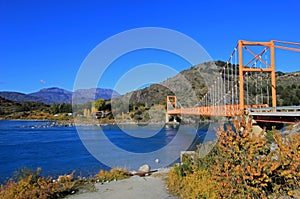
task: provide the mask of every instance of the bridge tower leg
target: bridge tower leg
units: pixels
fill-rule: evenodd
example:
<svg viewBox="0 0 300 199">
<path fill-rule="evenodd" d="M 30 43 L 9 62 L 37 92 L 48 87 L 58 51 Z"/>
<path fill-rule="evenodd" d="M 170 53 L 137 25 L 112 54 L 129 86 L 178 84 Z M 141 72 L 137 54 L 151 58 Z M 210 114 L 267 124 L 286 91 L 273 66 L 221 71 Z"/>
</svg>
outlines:
<svg viewBox="0 0 300 199">
<path fill-rule="evenodd" d="M 166 123 L 170 122 L 169 121 L 170 115 L 168 113 L 169 110 L 172 110 L 177 108 L 177 100 L 176 96 L 167 96 L 166 99 Z M 176 123 L 176 115 L 174 115 L 174 120 Z"/>
<path fill-rule="evenodd" d="M 245 107 L 246 107 L 244 103 L 244 77 L 243 77 L 246 72 L 264 72 L 269 73 L 271 74 L 272 94 L 272 107 L 276 107 L 276 87 L 275 66 L 275 47 L 279 47 L 274 45 L 274 40 L 269 41 L 271 42 L 252 42 L 240 40 L 238 42 L 239 65 L 239 114 L 243 114 Z M 249 67 L 249 63 L 251 63 L 251 61 L 246 64 L 246 66 L 243 66 L 243 49 L 244 47 L 251 53 L 256 60 L 259 60 L 267 66 L 266 68 L 253 68 Z M 260 59 L 260 55 L 255 53 L 247 48 L 246 47 L 248 46 L 264 46 L 269 48 L 270 50 L 270 60 L 271 62 L 269 66 L 267 63 Z"/>
<path fill-rule="evenodd" d="M 271 75 L 272 91 L 272 106 L 275 107 L 277 106 L 276 101 L 277 101 L 276 98 L 276 85 L 275 68 L 275 57 L 274 46 L 274 42 L 273 39 L 270 43 L 270 53 L 271 65 L 270 69 L 271 67 Z"/>
<path fill-rule="evenodd" d="M 169 115 L 166 111 L 165 120 L 165 122 L 168 123 L 169 121 Z"/>
<path fill-rule="evenodd" d="M 243 78 L 244 74 L 243 59 L 243 44 L 241 40 L 239 40 L 238 45 L 239 61 L 239 110 L 239 114 L 243 114 L 244 112 L 244 82 Z"/>
</svg>

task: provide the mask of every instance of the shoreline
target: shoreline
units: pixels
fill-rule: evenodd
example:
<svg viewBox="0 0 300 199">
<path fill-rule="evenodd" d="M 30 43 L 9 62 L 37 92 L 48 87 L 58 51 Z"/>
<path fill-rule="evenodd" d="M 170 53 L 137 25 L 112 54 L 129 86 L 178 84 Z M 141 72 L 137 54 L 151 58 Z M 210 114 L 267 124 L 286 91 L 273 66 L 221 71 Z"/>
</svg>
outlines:
<svg viewBox="0 0 300 199">
<path fill-rule="evenodd" d="M 64 120 L 44 119 L 2 119 L 1 117 L 0 121 L 17 121 L 40 122 L 49 122 L 52 124 L 48 127 L 67 127 L 86 126 L 97 126 L 102 127 L 112 125 L 137 125 L 141 127 L 151 125 L 157 126 L 166 125 L 173 125 L 171 126 L 177 125 L 181 125 L 178 123 L 170 123 L 160 122 L 154 123 L 140 122 L 141 123 L 134 122 L 123 122 L 119 123 L 113 122 L 100 123 L 102 122 L 95 123 L 88 121 L 82 121 L 76 122 L 68 120 Z"/>
<path fill-rule="evenodd" d="M 121 198 L 130 198 L 134 199 L 147 198 L 154 198 L 152 199 L 160 198 L 164 198 L 177 199 L 180 197 L 175 196 L 168 192 L 166 185 L 166 179 L 171 168 L 160 168 L 155 172 L 148 176 L 141 177 L 136 175 L 130 177 L 126 179 L 102 183 L 99 182 L 94 184 L 95 188 L 95 191 L 80 191 L 72 195 L 67 196 L 66 198 L 71 199 L 95 199 L 102 198 L 100 199 Z"/>
<path fill-rule="evenodd" d="M 173 167 L 163 167 L 165 168 L 160 168 L 146 172 L 124 171 L 128 173 L 128 178 L 123 179 L 116 177 L 111 176 L 110 180 L 101 181 L 101 178 L 97 180 L 97 177 L 99 174 L 89 178 L 79 176 L 75 178 L 74 171 L 72 173 L 68 174 L 61 175 L 56 178 L 51 178 L 51 176 L 45 177 L 38 177 L 38 179 L 44 182 L 46 178 L 51 180 L 46 182 L 54 186 L 58 183 L 64 189 L 68 192 L 63 198 L 78 199 L 96 199 L 100 198 L 104 199 L 117 198 L 130 198 L 134 199 L 145 198 L 163 198 L 178 199 L 178 197 L 169 192 L 166 183 L 167 178 L 170 171 Z M 25 179 L 29 178 L 25 176 L 17 181 L 15 181 L 14 187 L 6 187 L 8 181 L 0 185 L 0 187 L 4 188 L 9 190 L 10 188 L 21 186 L 18 182 L 22 181 L 22 183 L 31 183 Z M 36 171 L 32 171 L 32 175 L 39 176 L 38 172 L 42 169 L 38 168 Z M 73 184 L 69 189 L 67 187 L 73 183 Z M 78 182 L 80 185 L 75 186 Z M 59 193 L 63 195 L 63 192 Z"/>
</svg>

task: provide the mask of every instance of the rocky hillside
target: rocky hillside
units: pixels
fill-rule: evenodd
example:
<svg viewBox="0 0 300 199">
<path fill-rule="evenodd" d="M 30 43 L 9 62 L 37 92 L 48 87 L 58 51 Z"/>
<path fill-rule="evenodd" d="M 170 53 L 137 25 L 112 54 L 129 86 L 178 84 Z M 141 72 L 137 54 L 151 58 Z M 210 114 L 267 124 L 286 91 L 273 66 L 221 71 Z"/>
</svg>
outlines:
<svg viewBox="0 0 300 199">
<path fill-rule="evenodd" d="M 277 102 L 278 106 L 279 106 L 300 105 L 300 72 L 287 73 L 277 72 L 277 78 L 276 76 L 277 86 Z"/>
<path fill-rule="evenodd" d="M 199 64 L 181 72 L 175 76 L 166 80 L 159 84 L 154 84 L 148 87 L 127 94 L 115 99 L 113 103 L 121 103 L 118 105 L 122 106 L 121 100 L 125 105 L 128 103 L 135 106 L 142 105 L 149 107 L 160 104 L 165 106 L 166 96 L 171 95 L 175 95 L 183 102 L 185 106 L 194 106 L 199 100 L 207 90 L 206 91 L 207 86 L 212 84 L 214 79 L 223 67 L 225 63 L 221 61 L 216 62 L 210 62 Z"/>
<path fill-rule="evenodd" d="M 209 62 L 197 65 L 181 72 L 177 75 L 171 78 L 170 78 L 159 84 L 154 84 L 146 88 L 132 92 L 122 96 L 113 103 L 117 103 L 118 109 L 124 111 L 128 110 L 128 103 L 130 107 L 142 105 L 146 107 L 150 107 L 158 104 L 165 105 L 166 97 L 168 95 L 175 95 L 182 100 L 179 101 L 187 104 L 180 104 L 189 107 L 196 105 L 199 100 L 207 90 L 207 86 L 213 85 L 213 82 L 225 63 L 221 61 L 216 62 Z M 300 72 L 286 73 L 278 72 L 276 73 L 277 87 L 277 96 L 278 106 L 300 105 Z"/>
<path fill-rule="evenodd" d="M 13 92 L 0 92 L 0 97 L 10 100 L 21 102 L 27 101 L 40 102 L 48 104 L 57 103 L 57 104 L 66 103 L 71 103 L 72 99 L 78 104 L 82 104 L 88 101 L 94 101 L 94 99 L 102 98 L 106 99 L 115 98 L 113 102 L 118 109 L 122 112 L 127 112 L 128 110 L 141 105 L 145 107 L 151 107 L 157 105 L 165 105 L 166 97 L 168 95 L 175 95 L 179 98 L 181 102 L 186 104 L 180 104 L 186 107 L 191 107 L 197 104 L 203 95 L 207 90 L 207 86 L 213 85 L 213 82 L 225 63 L 221 61 L 210 62 L 199 64 L 181 72 L 175 76 L 164 81 L 159 84 L 153 84 L 146 88 L 131 92 L 120 97 L 119 94 L 111 89 L 105 89 L 97 88 L 76 90 L 76 92 L 72 92 L 58 88 L 46 88 L 34 93 L 28 94 Z M 278 106 L 300 105 L 300 72 L 287 73 L 277 72 L 277 102 Z"/>
</svg>

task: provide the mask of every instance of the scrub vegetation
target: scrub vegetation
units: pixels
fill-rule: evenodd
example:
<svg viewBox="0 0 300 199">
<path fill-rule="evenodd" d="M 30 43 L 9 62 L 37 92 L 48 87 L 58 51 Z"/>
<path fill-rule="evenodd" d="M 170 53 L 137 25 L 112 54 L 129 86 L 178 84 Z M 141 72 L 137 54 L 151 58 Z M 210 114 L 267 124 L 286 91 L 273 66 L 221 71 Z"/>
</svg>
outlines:
<svg viewBox="0 0 300 199">
<path fill-rule="evenodd" d="M 259 134 L 252 133 L 252 123 L 244 118 L 235 121 L 234 127 L 236 131 L 229 126 L 225 128 L 222 127 L 217 130 L 219 138 L 209 154 L 200 159 L 202 151 L 197 151 L 195 156 L 189 156 L 185 157 L 183 163 L 174 167 L 169 174 L 168 185 L 170 191 L 183 198 L 276 198 L 284 196 L 299 197 L 300 175 L 300 132 L 293 133 L 283 136 L 276 130 L 267 133 L 263 131 Z"/>
<path fill-rule="evenodd" d="M 113 169 L 110 171 L 106 171 L 100 170 L 98 174 L 94 177 L 89 178 L 75 177 L 75 172 L 70 173 L 72 174 L 59 176 L 56 180 L 51 177 L 44 177 L 40 175 L 41 168 L 37 168 L 35 171 L 25 168 L 15 173 L 16 174 L 15 178 L 8 180 L 4 185 L 0 185 L 0 199 L 44 199 L 63 198 L 68 195 L 74 194 L 80 191 L 95 191 L 94 182 L 108 182 L 114 180 L 118 180 L 127 178 L 130 176 L 129 172 L 123 169 Z"/>
</svg>

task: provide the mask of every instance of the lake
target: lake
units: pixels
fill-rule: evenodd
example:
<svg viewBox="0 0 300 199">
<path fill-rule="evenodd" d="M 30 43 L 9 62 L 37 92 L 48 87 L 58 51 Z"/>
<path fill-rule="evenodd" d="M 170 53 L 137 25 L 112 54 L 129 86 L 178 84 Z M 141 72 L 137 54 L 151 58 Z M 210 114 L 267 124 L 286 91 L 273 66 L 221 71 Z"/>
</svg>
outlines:
<svg viewBox="0 0 300 199">
<path fill-rule="evenodd" d="M 125 167 L 131 170 L 135 170 L 143 164 L 148 164 L 153 168 L 158 168 L 170 165 L 178 161 L 179 156 L 181 149 L 193 148 L 204 139 L 209 140 L 213 139 L 213 136 L 206 136 L 207 126 L 196 131 L 192 128 L 187 128 L 181 129 L 176 126 L 151 126 L 139 127 L 135 125 L 125 125 L 120 127 L 116 125 L 110 125 L 103 127 L 92 126 L 74 127 L 65 127 L 49 126 L 49 122 L 45 121 L 6 121 L 4 120 L 0 122 L 0 181 L 3 182 L 13 176 L 14 172 L 24 167 L 35 169 L 41 167 L 43 176 L 51 176 L 56 177 L 63 174 L 69 173 L 75 170 L 77 175 L 86 176 L 86 177 L 95 175 L 101 169 L 108 170 L 113 167 Z"/>
</svg>

